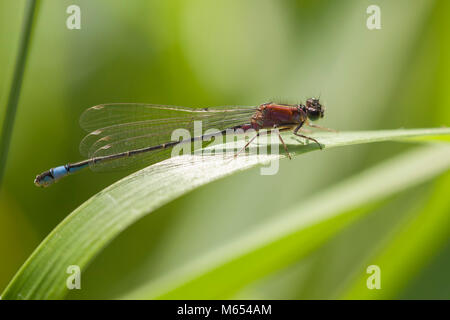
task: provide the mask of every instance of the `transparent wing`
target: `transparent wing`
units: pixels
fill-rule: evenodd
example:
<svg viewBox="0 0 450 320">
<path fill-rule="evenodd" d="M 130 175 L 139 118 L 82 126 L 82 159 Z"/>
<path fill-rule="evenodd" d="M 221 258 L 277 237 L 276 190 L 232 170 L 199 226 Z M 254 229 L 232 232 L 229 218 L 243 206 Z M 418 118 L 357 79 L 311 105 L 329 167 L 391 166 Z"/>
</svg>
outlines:
<svg viewBox="0 0 450 320">
<path fill-rule="evenodd" d="M 186 129 L 193 138 L 194 134 L 194 121 L 201 121 L 202 126 L 201 132 L 213 129 L 220 131 L 238 125 L 250 122 L 251 115 L 255 112 L 256 107 L 219 107 L 204 109 L 138 104 L 112 104 L 92 107 L 84 112 L 80 120 L 82 127 L 87 130 L 95 129 L 83 139 L 80 145 L 80 153 L 91 158 L 115 154 L 170 142 L 175 129 Z M 91 166 L 92 170 L 99 171 L 121 168 L 129 168 L 146 165 L 162 160 L 170 156 L 171 148 L 159 150 L 106 162 L 100 162 Z"/>
<path fill-rule="evenodd" d="M 193 117 L 209 117 L 213 115 L 219 116 L 228 113 L 238 113 L 255 111 L 257 107 L 251 106 L 228 106 L 208 108 L 196 108 L 150 104 L 123 103 L 105 104 L 90 107 L 80 116 L 80 126 L 89 133 L 98 129 L 123 124 L 162 119 L 181 119 Z"/>
</svg>

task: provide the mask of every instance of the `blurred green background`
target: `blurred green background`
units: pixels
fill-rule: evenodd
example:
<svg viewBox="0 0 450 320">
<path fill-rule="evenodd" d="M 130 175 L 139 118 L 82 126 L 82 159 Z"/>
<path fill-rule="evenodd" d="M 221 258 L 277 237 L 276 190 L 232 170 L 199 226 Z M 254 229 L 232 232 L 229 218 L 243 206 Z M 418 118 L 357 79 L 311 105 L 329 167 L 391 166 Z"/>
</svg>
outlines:
<svg viewBox="0 0 450 320">
<path fill-rule="evenodd" d="M 448 126 L 450 122 L 450 2 L 423 0 L 372 1 L 228 0 L 153 1 L 90 0 L 80 1 L 45 0 L 39 2 L 0 200 L 0 290 L 4 289 L 20 266 L 45 236 L 74 209 L 127 172 L 102 174 L 87 172 L 72 177 L 50 188 L 40 189 L 32 185 L 35 175 L 54 166 L 79 160 L 78 145 L 84 134 L 77 124 L 83 110 L 96 104 L 115 102 L 145 102 L 200 107 L 223 105 L 255 105 L 272 100 L 298 103 L 311 96 L 320 96 L 327 108 L 322 124 L 343 131 Z M 214 182 L 174 201 L 141 220 L 123 233 L 100 254 L 83 274 L 83 289 L 72 291 L 67 298 L 117 298 L 138 287 L 142 280 L 156 278 L 205 253 L 287 208 L 301 206 L 302 200 L 362 170 L 415 146 L 411 144 L 385 143 L 342 148 L 303 155 L 291 161 L 282 160 L 279 174 L 261 177 L 257 168 Z M 450 298 L 450 220 L 443 224 L 428 214 L 438 202 L 448 208 L 449 173 L 374 206 L 371 213 L 351 225 L 320 248 L 286 269 L 261 279 L 230 298 L 285 298 L 289 299 L 344 298 Z M 417 248 L 415 259 L 396 263 L 379 293 L 355 288 L 358 277 L 366 277 L 365 269 L 396 235 L 408 228 L 411 237 L 419 234 L 428 240 L 429 246 Z M 0 5 L 0 118 L 2 122 L 17 52 L 25 1 L 1 0 Z M 81 7 L 81 30 L 68 30 L 66 9 L 71 3 Z M 366 9 L 371 3 L 381 7 L 381 30 L 368 30 Z M 428 225 L 425 233 L 420 227 Z"/>
</svg>

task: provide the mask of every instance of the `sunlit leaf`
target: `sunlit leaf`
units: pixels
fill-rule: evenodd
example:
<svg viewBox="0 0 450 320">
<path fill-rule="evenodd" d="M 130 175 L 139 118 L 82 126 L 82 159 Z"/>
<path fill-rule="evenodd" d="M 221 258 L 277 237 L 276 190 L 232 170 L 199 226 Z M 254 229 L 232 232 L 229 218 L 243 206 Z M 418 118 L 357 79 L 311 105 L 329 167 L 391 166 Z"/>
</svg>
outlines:
<svg viewBox="0 0 450 320">
<path fill-rule="evenodd" d="M 67 292 L 66 282 L 68 266 L 76 264 L 83 270 L 102 249 L 121 232 L 137 220 L 165 204 L 198 187 L 241 170 L 276 159 L 278 156 L 268 156 L 249 155 L 234 159 L 219 157 L 203 157 L 201 161 L 197 156 L 175 157 L 141 170 L 121 180 L 95 195 L 74 211 L 51 232 L 20 269 L 3 294 L 2 299 L 54 299 L 63 298 Z M 370 171 L 364 173 L 332 189 L 325 195 L 326 201 L 315 199 L 301 210 L 306 214 L 298 214 L 295 207 L 291 213 L 284 214 L 268 228 L 263 226 L 237 242 L 232 243 L 198 262 L 187 264 L 186 269 L 168 279 L 164 279 L 137 297 L 157 296 L 180 297 L 182 293 L 193 292 L 185 286 L 191 281 L 199 278 L 200 284 L 214 272 L 226 272 L 227 268 L 235 268 L 250 255 L 258 257 L 265 246 L 279 249 L 280 256 L 295 245 L 296 241 L 286 246 L 282 245 L 287 238 L 310 240 L 298 254 L 304 254 L 350 220 L 352 215 L 339 216 L 340 212 L 351 209 L 359 205 L 385 197 L 407 187 L 415 185 L 446 170 L 450 164 L 450 149 L 446 146 L 433 146 L 398 158 Z M 329 133 L 314 135 L 326 149 L 334 147 L 423 136 L 446 135 L 450 133 L 450 128 L 430 129 Z M 285 140 L 290 152 L 294 155 L 318 149 L 316 144 L 305 145 L 303 140 L 285 133 Z M 255 258 L 250 262 L 263 273 L 273 269 L 273 263 L 284 264 L 283 260 L 262 264 Z M 232 289 L 234 281 L 226 281 L 221 288 L 222 292 Z M 386 186 L 384 180 L 394 176 L 403 177 Z M 426 166 L 433 158 L 433 166 Z M 318 233 L 324 236 L 311 237 Z M 335 221 L 335 225 L 326 222 Z M 318 228 L 323 223 L 323 228 Z"/>
</svg>

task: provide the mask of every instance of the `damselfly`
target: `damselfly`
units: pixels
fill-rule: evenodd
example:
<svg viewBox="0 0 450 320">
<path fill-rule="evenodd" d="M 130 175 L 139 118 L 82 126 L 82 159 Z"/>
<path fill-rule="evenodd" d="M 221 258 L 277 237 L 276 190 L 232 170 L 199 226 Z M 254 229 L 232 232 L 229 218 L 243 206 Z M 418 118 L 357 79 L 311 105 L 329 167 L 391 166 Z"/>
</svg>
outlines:
<svg viewBox="0 0 450 320">
<path fill-rule="evenodd" d="M 191 143 L 195 141 L 206 141 L 216 134 L 225 134 L 231 130 L 240 130 L 244 132 L 252 129 L 257 132 L 248 142 L 241 151 L 246 149 L 254 139 L 260 135 L 260 129 L 277 129 L 278 136 L 285 150 L 290 158 L 287 148 L 279 132 L 292 129 L 295 135 L 312 141 L 322 148 L 321 144 L 315 139 L 299 133 L 303 125 L 321 129 L 330 130 L 310 123 L 324 116 L 324 108 L 317 99 L 311 98 L 304 104 L 287 105 L 289 104 L 265 103 L 258 106 L 238 107 L 219 107 L 198 109 L 192 108 L 146 104 L 104 104 L 92 107 L 86 110 L 80 118 L 80 126 L 90 133 L 80 142 L 80 152 L 88 158 L 82 161 L 53 168 L 38 175 L 34 181 L 36 186 L 46 187 L 66 176 L 87 167 L 95 171 L 99 171 L 120 168 L 129 168 L 136 164 L 151 164 L 169 157 L 171 148 L 182 143 Z M 193 136 L 187 140 L 172 141 L 171 137 L 173 130 L 183 128 L 193 134 L 195 121 L 202 121 L 203 130 L 214 129 L 218 131 L 214 134 Z"/>
</svg>

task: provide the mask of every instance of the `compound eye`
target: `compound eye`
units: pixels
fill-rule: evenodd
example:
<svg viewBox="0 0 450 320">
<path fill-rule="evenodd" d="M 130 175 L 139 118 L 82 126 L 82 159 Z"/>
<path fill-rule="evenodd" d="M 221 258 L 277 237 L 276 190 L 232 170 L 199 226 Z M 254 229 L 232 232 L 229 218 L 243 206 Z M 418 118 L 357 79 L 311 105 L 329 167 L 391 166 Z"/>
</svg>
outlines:
<svg viewBox="0 0 450 320">
<path fill-rule="evenodd" d="M 309 109 L 308 112 L 308 116 L 311 121 L 315 121 L 315 120 L 319 119 L 321 112 L 319 110 L 315 109 Z"/>
</svg>

